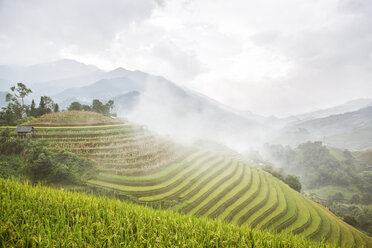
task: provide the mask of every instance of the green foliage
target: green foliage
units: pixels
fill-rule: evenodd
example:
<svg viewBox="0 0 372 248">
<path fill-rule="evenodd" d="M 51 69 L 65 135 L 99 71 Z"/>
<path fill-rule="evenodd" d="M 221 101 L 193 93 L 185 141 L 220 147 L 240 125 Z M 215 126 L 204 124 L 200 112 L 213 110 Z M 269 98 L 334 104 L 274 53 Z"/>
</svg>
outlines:
<svg viewBox="0 0 372 248">
<path fill-rule="evenodd" d="M 299 177 L 292 175 L 285 175 L 283 171 L 281 170 L 276 170 L 271 166 L 273 165 L 264 165 L 262 169 L 271 174 L 282 181 L 289 185 L 290 187 L 299 192 L 301 191 L 302 186 L 300 182 Z"/>
<path fill-rule="evenodd" d="M 74 184 L 82 182 L 85 175 L 87 175 L 94 167 L 93 161 L 85 159 L 79 158 L 76 154 L 69 152 L 65 150 L 61 150 L 57 152 L 53 152 L 47 149 L 43 148 L 43 149 L 38 148 L 36 149 L 32 149 L 29 154 L 30 158 L 28 161 L 28 165 L 25 170 L 27 174 L 33 182 L 43 181 L 49 183 L 57 183 L 61 182 Z"/>
<path fill-rule="evenodd" d="M 52 113 L 54 109 L 55 111 L 56 105 L 52 99 L 48 96 L 41 96 L 39 104 L 39 106 L 37 109 L 37 115 L 34 117 L 37 117 L 45 114 Z"/>
<path fill-rule="evenodd" d="M 2 108 L 2 110 L 0 113 L 0 125 L 13 125 L 17 124 L 19 120 L 26 116 L 26 115 L 29 111 L 29 106 L 25 105 L 24 102 L 24 98 L 30 93 L 32 93 L 32 91 L 26 87 L 23 83 L 19 83 L 15 86 L 11 87 L 11 93 L 6 94 L 6 102 L 8 102 L 7 106 Z"/>
<path fill-rule="evenodd" d="M 113 100 L 109 100 L 106 104 L 103 104 L 100 100 L 96 99 L 94 99 L 91 106 L 87 105 L 83 105 L 78 102 L 72 102 L 67 110 L 90 111 L 102 114 L 106 116 L 112 116 L 116 114 L 111 113 L 111 109 L 112 110 L 114 105 L 114 101 Z"/>
<path fill-rule="evenodd" d="M 57 104 L 55 104 L 51 98 L 47 96 L 42 96 L 40 99 L 39 107 L 37 108 L 34 100 L 32 100 L 31 105 L 24 105 L 24 98 L 30 93 L 32 93 L 32 90 L 28 88 L 22 83 L 18 83 L 17 86 L 11 87 L 11 92 L 6 95 L 7 106 L 2 108 L 2 111 L 0 111 L 0 125 L 5 126 L 13 125 L 17 125 L 26 121 L 32 117 L 37 117 L 45 114 L 50 113 L 54 110 L 54 112 L 59 111 L 59 108 Z"/>
<path fill-rule="evenodd" d="M 302 186 L 298 177 L 293 175 L 287 175 L 284 180 L 284 182 L 290 186 L 290 187 L 299 192 L 301 191 Z"/>
<path fill-rule="evenodd" d="M 3 247 L 258 247 L 283 248 L 322 247 L 336 247 L 334 245 L 310 242 L 300 237 L 285 233 L 277 234 L 251 229 L 246 226 L 240 226 L 204 219 L 200 219 L 190 216 L 185 216 L 169 211 L 157 210 L 106 198 L 97 198 L 92 196 L 47 188 L 39 185 L 33 187 L 27 184 L 23 185 L 14 181 L 0 179 L 0 190 L 2 198 L 0 202 L 0 242 Z"/>
<path fill-rule="evenodd" d="M 24 161 L 22 157 L 22 156 L 16 154 L 10 155 L 1 154 L 0 157 L 0 178 L 23 177 L 22 176 L 22 170 L 24 166 Z"/>
<path fill-rule="evenodd" d="M 35 117 L 37 116 L 37 112 L 36 105 L 34 99 L 33 99 L 31 103 L 30 108 L 29 116 Z"/>
<path fill-rule="evenodd" d="M 351 225 L 356 227 L 358 223 L 356 219 L 352 215 L 348 214 L 345 214 L 343 220 L 347 223 Z"/>
<path fill-rule="evenodd" d="M 355 194 L 352 196 L 351 203 L 358 204 L 360 203 L 361 199 L 359 195 L 357 194 Z"/>
<path fill-rule="evenodd" d="M 345 199 L 343 194 L 340 192 L 337 193 L 329 197 L 329 201 L 332 202 L 334 201 L 339 202 L 343 201 Z"/>
<path fill-rule="evenodd" d="M 81 111 L 82 109 L 82 105 L 78 102 L 72 102 L 68 108 L 68 110 L 72 111 L 74 110 Z"/>
<path fill-rule="evenodd" d="M 91 106 L 85 104 L 83 105 L 82 106 L 82 110 L 85 111 L 92 111 Z"/>
<path fill-rule="evenodd" d="M 9 129 L 5 129 L 0 132 L 0 154 L 7 154 L 5 155 L 17 154 L 22 153 L 26 145 L 26 140 L 24 139 L 20 139 L 16 137 L 12 136 Z"/>
<path fill-rule="evenodd" d="M 32 90 L 28 88 L 22 83 L 18 83 L 17 86 L 14 86 L 10 88 L 13 93 L 11 95 L 10 92 L 7 96 L 7 101 L 8 99 L 12 99 L 13 102 L 14 100 L 14 98 L 21 99 L 22 105 L 23 107 L 24 105 L 24 99 L 28 94 L 32 93 Z"/>
<path fill-rule="evenodd" d="M 59 106 L 60 105 L 56 104 L 54 106 L 53 112 L 56 112 L 54 113 L 61 111 L 59 110 Z"/>
<path fill-rule="evenodd" d="M 93 170 L 95 165 L 93 161 L 86 159 L 82 159 L 75 154 L 62 149 L 56 152 L 46 148 L 41 142 L 34 140 L 29 137 L 21 138 L 11 135 L 9 129 L 5 129 L 0 132 L 0 153 L 3 156 L 0 165 L 0 177 L 19 176 L 24 176 L 29 178 L 34 182 L 43 181 L 49 183 L 67 182 L 70 183 L 82 183 Z M 19 165 L 15 165 L 15 161 L 19 163 Z M 12 156 L 5 156 L 7 155 L 14 155 Z"/>
</svg>

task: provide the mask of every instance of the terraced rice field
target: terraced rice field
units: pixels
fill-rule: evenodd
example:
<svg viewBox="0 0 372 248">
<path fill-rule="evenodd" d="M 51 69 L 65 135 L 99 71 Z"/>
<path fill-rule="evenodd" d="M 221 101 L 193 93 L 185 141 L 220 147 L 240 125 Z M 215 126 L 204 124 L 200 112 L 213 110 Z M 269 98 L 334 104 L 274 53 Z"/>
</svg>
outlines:
<svg viewBox="0 0 372 248">
<path fill-rule="evenodd" d="M 88 182 L 93 186 L 117 191 L 142 204 L 151 204 L 183 213 L 232 223 L 277 231 L 290 232 L 318 241 L 322 240 L 347 246 L 366 247 L 372 247 L 372 239 L 354 228 L 343 222 L 325 208 L 306 198 L 269 174 L 253 167 L 238 159 L 200 149 L 177 145 L 165 139 L 161 138 L 142 128 L 128 123 L 111 125 L 96 126 L 54 127 L 36 127 L 33 137 L 44 141 L 53 149 L 67 148 L 84 157 L 95 159 L 101 172 Z"/>
</svg>

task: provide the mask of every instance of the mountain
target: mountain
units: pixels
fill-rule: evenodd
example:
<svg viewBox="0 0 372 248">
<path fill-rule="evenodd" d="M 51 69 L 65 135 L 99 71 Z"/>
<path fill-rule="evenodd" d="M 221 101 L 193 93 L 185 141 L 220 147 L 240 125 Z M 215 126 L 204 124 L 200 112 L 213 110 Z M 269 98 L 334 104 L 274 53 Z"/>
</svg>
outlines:
<svg viewBox="0 0 372 248">
<path fill-rule="evenodd" d="M 145 90 L 146 86 L 146 82 L 144 80 L 134 81 L 126 77 L 117 77 L 119 78 L 107 79 L 103 79 L 96 82 L 90 85 L 82 87 L 77 88 L 73 88 L 67 89 L 56 95 L 53 98 L 57 100 L 65 99 L 68 97 L 75 96 L 82 100 L 91 100 L 95 98 L 98 98 L 105 101 L 117 96 L 136 90 L 141 91 Z"/>
<path fill-rule="evenodd" d="M 355 129 L 338 134 L 333 135 L 325 137 L 324 136 L 323 143 L 326 145 L 334 147 L 338 147 L 346 149 L 355 151 L 356 150 L 362 150 L 370 148 L 372 148 L 372 127 L 368 127 L 370 128 L 361 128 Z"/>
<path fill-rule="evenodd" d="M 372 106 L 372 99 L 355 99 L 334 107 L 323 109 L 316 111 L 308 113 L 293 116 L 289 117 L 293 121 L 303 121 L 321 118 L 324 118 L 332 115 L 336 115 L 359 110 L 368 106 Z"/>
<path fill-rule="evenodd" d="M 364 149 L 370 147 L 371 145 L 367 138 L 371 136 L 372 128 L 372 106 L 369 106 L 356 111 L 333 115 L 327 117 L 314 119 L 295 123 L 284 128 L 279 135 L 272 140 L 272 143 L 280 143 L 294 146 L 312 139 L 312 141 L 318 140 L 322 141 L 326 144 L 332 146 L 345 149 Z"/>
<path fill-rule="evenodd" d="M 67 103 L 66 99 L 72 98 L 77 99 L 82 102 L 90 102 L 96 98 L 102 101 L 115 100 L 115 110 L 120 115 L 128 117 L 132 120 L 149 126 L 159 132 L 176 137 L 189 140 L 198 137 L 221 141 L 237 148 L 241 144 L 248 144 L 259 142 L 264 134 L 263 125 L 253 119 L 241 116 L 235 113 L 225 106 L 199 93 L 181 87 L 162 77 L 150 75 L 139 71 L 130 71 L 118 67 L 115 71 L 106 72 L 103 76 L 108 77 L 98 81 L 90 85 L 76 88 L 67 89 L 52 97 L 60 102 L 64 101 L 61 107 L 67 107 Z M 240 133 L 235 131 L 240 129 Z"/>
<path fill-rule="evenodd" d="M 32 84 L 32 88 L 37 92 L 42 93 L 41 95 L 54 95 L 59 93 L 69 88 L 73 88 L 85 86 L 90 85 L 98 81 L 106 79 L 110 79 L 122 77 L 126 77 L 130 79 L 132 78 L 138 80 L 144 80 L 147 74 L 137 71 L 129 71 L 122 68 L 118 68 L 108 72 L 100 70 L 96 70 L 87 74 L 80 75 L 75 77 L 66 78 L 45 82 Z"/>
<path fill-rule="evenodd" d="M 92 72 L 98 70 L 98 68 L 94 66 L 84 64 L 73 60 L 65 59 L 54 61 L 49 63 L 45 63 L 28 66 L 10 66 L 6 65 L 0 66 L 0 78 L 8 80 L 16 81 L 39 82 L 55 80 L 59 79 L 68 78 L 74 77 Z"/>
<path fill-rule="evenodd" d="M 365 128 L 372 127 L 372 106 L 370 106 L 359 110 L 342 114 L 327 116 L 329 117 L 315 119 L 299 123 L 300 124 L 294 125 L 299 128 L 303 128 L 309 131 L 313 136 L 320 137 L 332 135 L 348 131 L 359 128 Z"/>
</svg>

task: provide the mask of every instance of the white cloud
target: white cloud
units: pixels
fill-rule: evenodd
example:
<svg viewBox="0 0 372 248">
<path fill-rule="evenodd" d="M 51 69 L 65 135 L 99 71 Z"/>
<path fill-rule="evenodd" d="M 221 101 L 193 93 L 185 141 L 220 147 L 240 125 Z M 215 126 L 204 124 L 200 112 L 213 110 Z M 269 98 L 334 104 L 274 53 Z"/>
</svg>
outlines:
<svg viewBox="0 0 372 248">
<path fill-rule="evenodd" d="M 341 103 L 354 98 L 372 96 L 372 30 L 372 2 L 360 0 L 280 0 L 249 1 L 245 0 L 169 0 L 111 1 L 85 0 L 80 1 L 14 0 L 0 0 L 0 63 L 34 63 L 62 57 L 67 57 L 110 69 L 120 66 L 165 76 L 179 84 L 192 88 L 237 108 L 265 114 L 286 115 Z"/>
</svg>

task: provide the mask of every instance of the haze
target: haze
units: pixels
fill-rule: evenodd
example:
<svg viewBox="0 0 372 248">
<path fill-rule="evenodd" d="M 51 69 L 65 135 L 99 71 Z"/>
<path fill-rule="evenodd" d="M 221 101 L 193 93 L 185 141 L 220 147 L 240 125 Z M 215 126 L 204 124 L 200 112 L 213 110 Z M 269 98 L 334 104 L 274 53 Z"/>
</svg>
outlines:
<svg viewBox="0 0 372 248">
<path fill-rule="evenodd" d="M 330 0 L 314 1 L 276 0 L 253 1 L 235 0 L 231 1 L 201 0 L 173 1 L 167 0 L 111 1 L 85 0 L 80 1 L 14 0 L 0 0 L 0 64 L 25 65 L 52 61 L 63 58 L 69 58 L 110 70 L 120 66 L 127 69 L 144 71 L 148 73 L 163 76 L 182 86 L 202 93 L 236 109 L 266 115 L 287 116 L 333 106 L 357 98 L 372 97 L 372 2 L 360 0 Z"/>
</svg>

